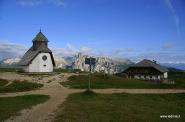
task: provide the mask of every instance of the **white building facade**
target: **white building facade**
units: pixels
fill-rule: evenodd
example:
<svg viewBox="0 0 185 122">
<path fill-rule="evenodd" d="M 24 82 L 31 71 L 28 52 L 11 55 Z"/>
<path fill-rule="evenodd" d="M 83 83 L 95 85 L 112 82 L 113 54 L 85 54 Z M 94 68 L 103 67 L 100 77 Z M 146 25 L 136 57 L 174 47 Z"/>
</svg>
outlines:
<svg viewBox="0 0 185 122">
<path fill-rule="evenodd" d="M 46 37 L 41 33 L 43 32 L 39 32 L 33 40 L 33 45 L 25 54 L 22 58 L 19 64 L 22 68 L 24 72 L 53 72 L 53 69 L 55 65 L 54 59 L 51 50 L 47 47 L 48 45 L 48 41 Z"/>
</svg>

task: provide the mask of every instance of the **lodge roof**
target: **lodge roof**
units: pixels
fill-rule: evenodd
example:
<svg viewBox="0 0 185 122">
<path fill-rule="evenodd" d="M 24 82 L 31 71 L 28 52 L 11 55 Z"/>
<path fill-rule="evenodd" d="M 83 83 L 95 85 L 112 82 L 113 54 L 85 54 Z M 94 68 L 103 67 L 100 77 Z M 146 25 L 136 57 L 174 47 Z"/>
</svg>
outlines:
<svg viewBox="0 0 185 122">
<path fill-rule="evenodd" d="M 158 64 L 154 61 L 149 60 L 145 59 L 139 62 L 134 65 L 130 66 L 129 68 L 133 67 L 137 68 L 138 67 L 152 67 L 161 72 L 167 72 L 168 70 L 168 69 Z M 127 70 L 127 69 L 126 68 L 126 70 Z"/>
</svg>

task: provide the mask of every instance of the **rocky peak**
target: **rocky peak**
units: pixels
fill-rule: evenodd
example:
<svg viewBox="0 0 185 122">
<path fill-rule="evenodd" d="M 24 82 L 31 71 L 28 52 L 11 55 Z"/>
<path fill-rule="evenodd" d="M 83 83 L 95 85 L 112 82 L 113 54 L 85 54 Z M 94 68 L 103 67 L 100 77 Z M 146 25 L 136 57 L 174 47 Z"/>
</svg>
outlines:
<svg viewBox="0 0 185 122">
<path fill-rule="evenodd" d="M 106 57 L 95 57 L 96 59 L 96 64 L 93 68 L 94 71 L 99 72 L 106 72 L 104 73 L 112 74 L 117 73 L 123 71 L 129 64 L 133 64 L 132 63 L 131 61 L 127 59 L 123 60 L 116 60 Z M 80 69 L 82 71 L 89 71 L 89 65 L 86 65 L 85 62 L 85 58 L 91 57 L 87 55 L 82 55 L 84 54 L 80 53 L 75 56 L 75 59 L 73 63 L 73 69 Z"/>
</svg>

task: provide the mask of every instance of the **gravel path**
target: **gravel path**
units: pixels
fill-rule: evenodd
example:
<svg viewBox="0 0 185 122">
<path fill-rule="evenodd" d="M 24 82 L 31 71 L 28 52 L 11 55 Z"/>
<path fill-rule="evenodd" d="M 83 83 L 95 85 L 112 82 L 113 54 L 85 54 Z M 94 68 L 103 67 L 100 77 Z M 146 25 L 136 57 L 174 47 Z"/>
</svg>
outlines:
<svg viewBox="0 0 185 122">
<path fill-rule="evenodd" d="M 183 89 L 95 89 L 95 90 L 93 89 L 94 92 L 99 93 L 107 94 L 118 93 L 127 93 L 142 94 L 159 94 L 174 93 L 185 93 L 185 90 Z"/>
<path fill-rule="evenodd" d="M 36 82 L 44 84 L 44 85 L 41 89 L 37 90 L 24 92 L 10 93 L 0 93 L 0 97 L 9 97 L 27 95 L 32 94 L 36 94 L 49 95 L 50 97 L 50 99 L 44 103 L 43 104 L 39 104 L 35 106 L 32 107 L 32 109 L 28 109 L 22 110 L 20 113 L 22 114 L 19 116 L 15 116 L 11 117 L 7 120 L 4 122 L 51 122 L 54 118 L 55 113 L 59 105 L 61 105 L 65 100 L 65 99 L 69 94 L 78 92 L 82 92 L 84 90 L 71 90 L 66 88 L 59 84 L 59 82 L 63 82 L 66 81 L 69 76 L 73 75 L 75 74 L 66 74 L 60 75 L 62 74 L 47 76 L 34 76 L 34 77 L 26 75 L 22 75 L 14 73 L 10 75 L 9 73 L 3 73 L 5 74 L 0 74 L 0 78 L 11 80 L 17 79 L 18 81 L 19 79 L 20 78 L 23 82 L 23 80 L 27 80 L 31 82 Z M 6 77 L 9 76 L 11 77 Z"/>
<path fill-rule="evenodd" d="M 47 76 L 36 76 L 22 75 L 15 73 L 11 73 L 11 75 L 8 73 L 0 73 L 0 78 L 4 79 L 13 80 L 15 79 L 20 80 L 27 80 L 31 82 L 36 82 L 44 84 L 44 85 L 41 89 L 37 90 L 24 92 L 10 93 L 0 93 L 0 97 L 9 97 L 26 95 L 33 94 L 38 94 L 49 95 L 50 99 L 44 103 L 32 107 L 32 109 L 27 109 L 20 111 L 21 115 L 19 116 L 10 117 L 6 122 L 50 122 L 54 119 L 58 106 L 62 104 L 65 100 L 68 95 L 72 93 L 75 93 L 84 91 L 84 89 L 69 89 L 59 84 L 59 82 L 64 82 L 68 80 L 66 79 L 72 75 L 77 75 L 75 74 L 64 73 L 62 74 L 58 74 Z M 170 93 L 185 93 L 185 90 L 179 89 L 93 89 L 94 92 L 107 94 L 116 93 L 138 93 L 136 94 L 143 93 L 161 94 Z"/>
</svg>

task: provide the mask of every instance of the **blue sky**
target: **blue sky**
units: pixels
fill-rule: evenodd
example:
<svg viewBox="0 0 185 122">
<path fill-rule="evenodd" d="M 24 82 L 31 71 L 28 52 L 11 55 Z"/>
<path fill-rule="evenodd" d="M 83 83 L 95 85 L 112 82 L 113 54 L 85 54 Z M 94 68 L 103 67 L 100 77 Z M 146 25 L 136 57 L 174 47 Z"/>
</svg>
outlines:
<svg viewBox="0 0 185 122">
<path fill-rule="evenodd" d="M 39 31 L 40 26 L 42 31 L 49 40 L 49 47 L 53 49 L 56 54 L 60 54 L 62 56 L 73 54 L 77 52 L 84 52 L 93 55 L 97 55 L 124 58 L 128 58 L 134 61 L 142 60 L 143 58 L 154 59 L 160 62 L 177 63 L 185 63 L 185 1 L 183 0 L 0 0 L 0 59 L 23 54 L 23 52 L 32 45 L 32 40 Z"/>
</svg>

